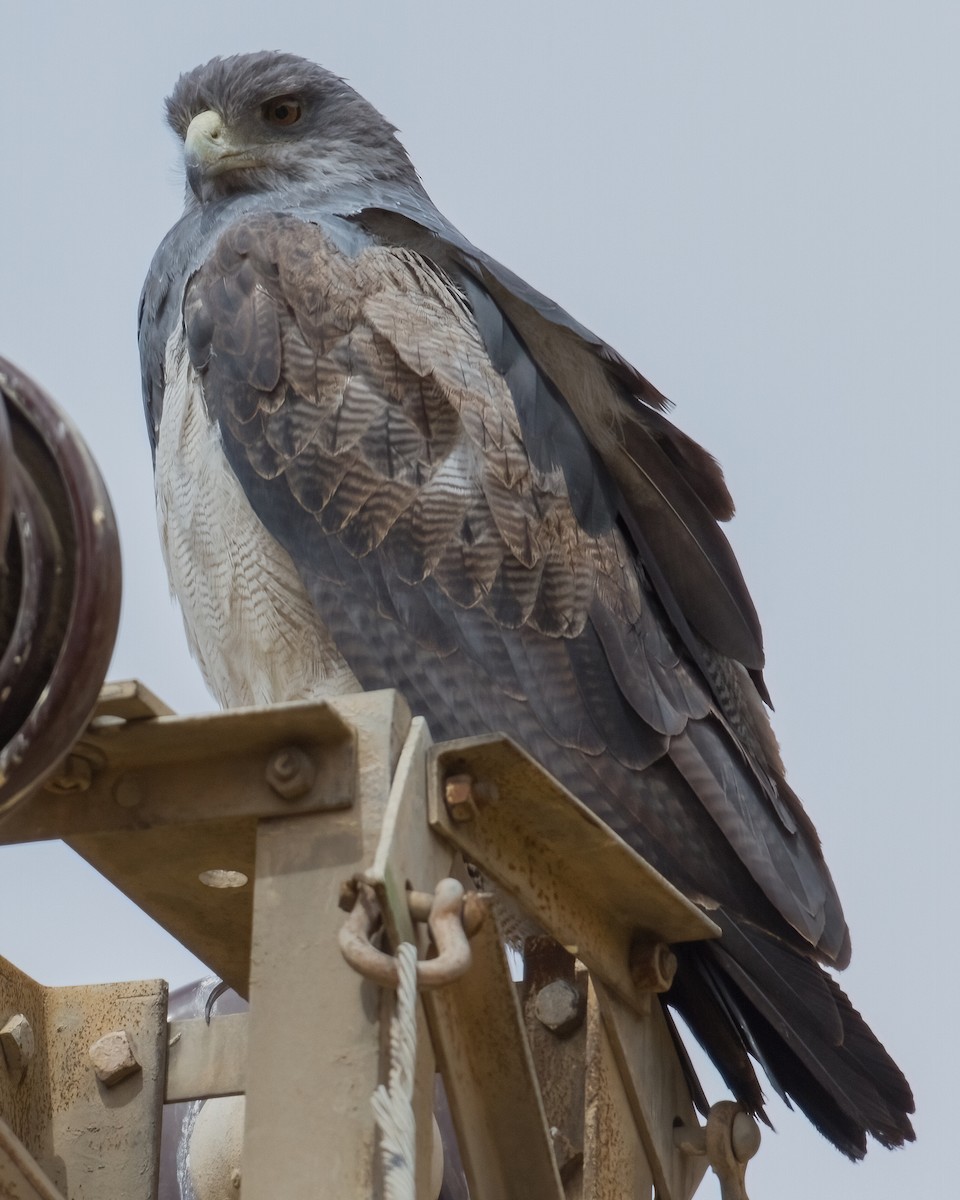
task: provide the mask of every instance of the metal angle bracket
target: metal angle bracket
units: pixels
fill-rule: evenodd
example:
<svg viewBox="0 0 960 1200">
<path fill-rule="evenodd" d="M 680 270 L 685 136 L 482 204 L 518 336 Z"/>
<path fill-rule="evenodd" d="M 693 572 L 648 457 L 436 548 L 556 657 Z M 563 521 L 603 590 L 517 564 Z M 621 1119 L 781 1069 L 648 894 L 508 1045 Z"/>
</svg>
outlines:
<svg viewBox="0 0 960 1200">
<path fill-rule="evenodd" d="M 650 986 L 636 977 L 632 967 L 638 947 L 706 939 L 720 935 L 717 926 L 515 743 L 503 736 L 485 736 L 440 744 L 434 748 L 428 770 L 431 826 L 516 899 L 557 941 L 575 951 L 591 972 L 605 982 L 627 1003 L 641 1011 L 649 1005 Z"/>
<path fill-rule="evenodd" d="M 111 683 L 103 689 L 94 718 L 55 776 L 21 803 L 0 826 L 0 843 L 60 837 L 242 995 L 247 989 L 258 824 L 269 818 L 298 818 L 311 813 L 335 813 L 352 805 L 359 776 L 357 736 L 362 723 L 384 724 L 387 741 L 397 705 L 389 692 L 327 703 L 298 703 L 180 718 L 139 683 Z"/>
<path fill-rule="evenodd" d="M 44 987 L 0 957 L 0 1193 L 49 1200 L 95 1195 L 98 1200 L 153 1200 L 156 1194 L 160 1129 L 164 1087 L 167 1002 L 167 984 L 159 980 L 72 987 Z"/>
</svg>

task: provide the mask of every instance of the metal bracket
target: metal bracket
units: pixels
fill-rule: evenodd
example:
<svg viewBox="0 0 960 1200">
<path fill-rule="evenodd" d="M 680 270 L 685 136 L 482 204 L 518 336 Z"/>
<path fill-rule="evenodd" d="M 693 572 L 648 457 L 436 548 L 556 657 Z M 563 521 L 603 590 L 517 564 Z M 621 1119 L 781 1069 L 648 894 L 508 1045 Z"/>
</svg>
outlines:
<svg viewBox="0 0 960 1200">
<path fill-rule="evenodd" d="M 75 987 L 44 987 L 0 958 L 0 1017 L 6 1035 L 0 1034 L 0 1109 L 9 1124 L 5 1155 L 0 1153 L 0 1195 L 7 1180 L 24 1178 L 32 1191 L 9 1191 L 10 1195 L 38 1197 L 96 1195 L 97 1200 L 154 1200 L 157 1179 L 160 1119 L 164 1084 L 167 987 L 163 980 Z M 37 1171 L 50 1180 L 48 1191 Z"/>
</svg>

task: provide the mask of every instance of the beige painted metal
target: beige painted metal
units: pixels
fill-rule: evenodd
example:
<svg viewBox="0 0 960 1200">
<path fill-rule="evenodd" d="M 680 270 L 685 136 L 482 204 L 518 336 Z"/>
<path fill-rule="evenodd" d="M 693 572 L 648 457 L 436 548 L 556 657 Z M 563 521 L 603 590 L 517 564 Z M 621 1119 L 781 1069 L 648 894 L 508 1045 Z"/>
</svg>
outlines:
<svg viewBox="0 0 960 1200">
<path fill-rule="evenodd" d="M 610 1047 L 618 1065 L 624 1088 L 656 1182 L 658 1200 L 690 1200 L 700 1183 L 708 1165 L 706 1159 L 684 1153 L 675 1144 L 675 1126 L 695 1127 L 698 1122 L 660 1004 L 654 1000 L 643 1015 L 624 1004 L 600 981 L 594 980 L 594 991 Z"/>
<path fill-rule="evenodd" d="M 653 1192 L 653 1174 L 642 1142 L 638 1136 L 630 1103 L 600 1012 L 596 993 L 591 985 L 588 992 L 587 1006 L 586 1069 L 584 1080 L 584 1128 L 583 1196 L 588 1200 L 649 1200 Z"/>
<path fill-rule="evenodd" d="M 472 941 L 473 963 L 470 972 L 446 988 L 423 995 L 436 1056 L 441 1069 L 457 1131 L 458 1141 L 473 1196 L 506 1200 L 559 1200 L 564 1196 L 528 1042 L 524 1034 L 523 1020 L 505 953 L 493 921 L 484 923 Z"/>
<path fill-rule="evenodd" d="M 584 1011 L 576 1028 L 561 1036 L 542 1022 L 538 1002 L 542 991 L 558 983 L 565 983 L 575 988 L 586 999 L 587 974 L 584 968 L 575 974 L 575 961 L 554 943 L 548 949 L 547 962 L 542 949 L 548 938 L 529 939 L 525 950 L 525 978 L 521 993 L 527 1033 L 557 1164 L 567 1200 L 581 1200 L 584 1141 L 584 1089 L 587 1031 Z"/>
<path fill-rule="evenodd" d="M 761 1142 L 760 1128 L 754 1117 L 744 1110 L 738 1102 L 722 1100 L 711 1106 L 704 1126 L 678 1126 L 675 1132 L 675 1142 L 688 1154 L 704 1156 L 717 1177 L 720 1185 L 721 1200 L 748 1200 L 745 1182 L 746 1165 L 759 1149 Z"/>
<path fill-rule="evenodd" d="M 328 809 L 350 803 L 356 772 L 356 749 L 350 725 L 328 704 L 295 704 L 182 718 L 173 715 L 140 684 L 107 685 L 97 716 L 71 756 L 90 767 L 83 790 L 71 793 L 42 790 L 23 802 L 0 827 L 0 843 L 59 836 L 242 995 L 247 991 L 257 821 L 261 818 Z M 316 767 L 314 787 L 294 801 L 279 796 L 267 782 L 267 769 L 274 755 L 291 745 L 308 753 Z M 246 884 L 235 888 L 207 886 L 200 877 L 210 872 L 228 872 Z M 392 702 L 364 697 L 374 711 Z"/>
<path fill-rule="evenodd" d="M 430 773 L 430 823 L 504 888 L 561 943 L 575 949 L 592 973 L 605 981 L 629 1003 L 637 1003 L 639 992 L 630 971 L 630 951 L 639 936 L 669 943 L 716 937 L 719 931 L 709 919 L 515 744 L 501 737 L 481 737 L 443 744 L 435 749 Z M 469 819 L 452 820 L 443 803 L 444 780 L 452 773 L 472 776 L 477 804 Z"/>
<path fill-rule="evenodd" d="M 505 954 L 493 921 L 488 918 L 471 939 L 472 963 L 467 973 L 445 987 L 420 993 L 434 1053 L 442 1074 L 471 1191 L 478 1200 L 558 1200 L 563 1196 L 533 1064 Z M 376 887 L 386 911 L 388 929 L 395 938 L 411 941 L 416 935 L 409 917 L 408 890 L 430 891 L 437 880 L 451 873 L 451 849 L 429 829 L 425 805 L 427 750 L 431 742 L 424 723 L 416 720 L 399 764 L 376 856 L 364 878 Z M 425 1106 L 432 1102 L 432 1079 L 421 1077 L 421 1102 Z M 418 1144 L 418 1197 L 424 1183 Z M 418 1111 L 418 1132 L 432 1123 Z"/>
<path fill-rule="evenodd" d="M 691 1200 L 706 1170 L 707 1158 L 692 1156 L 677 1144 L 675 1123 L 703 1138 L 657 997 L 638 1011 L 623 1004 L 610 989 L 594 979 L 546 937 L 528 939 L 525 950 L 524 1008 L 530 1042 L 568 1200 L 605 1200 L 623 1195 L 649 1195 L 655 1181 L 658 1200 Z M 539 999 L 559 984 L 585 993 L 586 1019 L 564 1037 L 543 1024 Z"/>
<path fill-rule="evenodd" d="M 245 1092 L 249 1013 L 237 1013 L 212 1018 L 208 1023 L 203 1017 L 169 1021 L 165 1103 L 171 1103 L 204 1098 L 236 1095 Z"/>
<path fill-rule="evenodd" d="M 30 1178 L 29 1169 L 21 1165 L 32 1159 L 67 1200 L 96 1196 L 97 1200 L 151 1200 L 155 1195 L 165 1059 L 167 987 L 160 981 L 46 989 L 0 958 L 0 1024 L 16 1013 L 25 1015 L 32 1029 L 34 1050 L 23 1072 L 11 1073 L 0 1061 L 0 1113 L 28 1157 L 13 1169 Z M 110 1086 L 98 1081 L 89 1049 L 106 1035 L 119 1034 L 135 1054 L 135 1069 Z"/>
<path fill-rule="evenodd" d="M 495 921 L 488 915 L 471 940 L 471 966 L 461 979 L 420 996 L 414 1106 L 417 1119 L 417 1200 L 435 1200 L 433 1109 L 435 1068 L 441 1069 L 473 1200 L 601 1200 L 658 1193 L 658 1200 L 689 1200 L 707 1165 L 674 1147 L 674 1125 L 697 1125 L 662 1013 L 630 968 L 638 942 L 675 942 L 716 935 L 712 923 L 511 742 L 484 737 L 432 749 L 428 730 L 392 691 L 201 718 L 177 718 L 138 684 L 105 688 L 95 721 L 77 746 L 55 788 L 33 795 L 0 830 L 0 842 L 60 835 L 252 1002 L 248 1015 L 174 1022 L 164 1036 L 164 985 L 151 983 L 89 989 L 44 989 L 0 962 L 0 1109 L 19 1141 L 0 1166 L 9 1172 L 20 1142 L 68 1200 L 152 1200 L 165 1055 L 167 1100 L 246 1093 L 241 1173 L 244 1200 L 374 1200 L 382 1194 L 371 1095 L 385 1076 L 386 1033 L 395 998 L 352 971 L 336 949 L 344 885 L 353 879 L 372 885 L 383 914 L 387 947 L 413 940 L 424 959 L 431 949 L 425 926 L 410 914 L 450 874 L 468 882 L 460 851 L 517 899 L 560 943 L 576 946 L 595 979 L 567 972 L 587 998 L 586 1019 L 557 1020 L 529 994 L 525 1023 Z M 88 1048 L 109 1033 L 135 1052 L 134 1072 L 108 1088 L 96 1080 Z M 469 774 L 454 821 L 443 804 L 443 781 L 452 773 Z M 235 1190 L 236 1151 L 210 1186 Z M 247 878 L 243 887 L 203 886 L 201 872 L 215 885 Z M 230 1102 L 234 1126 L 242 1105 Z M 56 1200 L 36 1189 L 22 1195 Z"/>
<path fill-rule="evenodd" d="M 26 1148 L 0 1117 L 0 1196 L 7 1200 L 64 1200 L 62 1194 L 57 1190 Z"/>
<path fill-rule="evenodd" d="M 381 992 L 349 968 L 335 948 L 343 914 L 338 906 L 341 884 L 373 859 L 398 757 L 410 723 L 409 710 L 393 692 L 343 698 L 335 706 L 358 735 L 357 797 L 352 808 L 259 823 L 250 972 L 250 1001 L 246 1115 L 242 1172 L 243 1200 L 340 1200 L 377 1195 L 376 1134 L 370 1099 L 381 1077 Z"/>
</svg>

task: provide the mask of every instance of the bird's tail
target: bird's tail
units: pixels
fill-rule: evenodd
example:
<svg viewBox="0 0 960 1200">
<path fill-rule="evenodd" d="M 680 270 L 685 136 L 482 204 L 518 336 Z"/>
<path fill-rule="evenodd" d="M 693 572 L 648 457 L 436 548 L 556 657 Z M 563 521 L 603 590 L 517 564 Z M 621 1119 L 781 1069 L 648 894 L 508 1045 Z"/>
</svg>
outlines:
<svg viewBox="0 0 960 1200">
<path fill-rule="evenodd" d="M 798 1106 L 827 1139 L 853 1160 L 865 1156 L 867 1133 L 884 1146 L 895 1147 L 915 1138 L 909 1115 L 915 1110 L 912 1092 L 902 1073 L 833 978 L 804 953 L 721 912 L 710 912 L 723 931 L 721 940 L 675 947 L 679 961 L 676 979 L 667 998 L 710 1055 L 739 1102 L 766 1121 L 762 1093 L 751 1059 L 761 1065 L 771 1084 L 788 1104 Z"/>
</svg>

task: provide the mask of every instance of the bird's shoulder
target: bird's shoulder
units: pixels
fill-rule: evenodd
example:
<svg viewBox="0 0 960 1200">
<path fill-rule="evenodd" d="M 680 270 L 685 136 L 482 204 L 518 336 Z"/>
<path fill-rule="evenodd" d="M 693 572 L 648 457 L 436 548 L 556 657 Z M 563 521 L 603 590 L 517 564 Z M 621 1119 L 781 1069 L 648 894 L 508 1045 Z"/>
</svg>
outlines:
<svg viewBox="0 0 960 1200">
<path fill-rule="evenodd" d="M 294 525 L 333 534 L 356 555 L 383 553 L 399 579 L 411 584 L 430 579 L 451 602 L 466 608 L 479 603 L 507 625 L 577 633 L 597 592 L 630 624 L 638 619 L 642 601 L 637 569 L 612 518 L 602 532 L 585 532 L 575 513 L 561 464 L 531 452 L 509 383 L 488 354 L 466 290 L 436 260 L 408 246 L 383 243 L 348 220 L 267 213 L 243 217 L 226 229 L 186 287 L 183 316 L 191 362 L 202 376 L 205 402 L 212 420 L 219 422 L 234 469 L 260 489 L 276 480 L 267 513 L 288 531 Z"/>
</svg>

